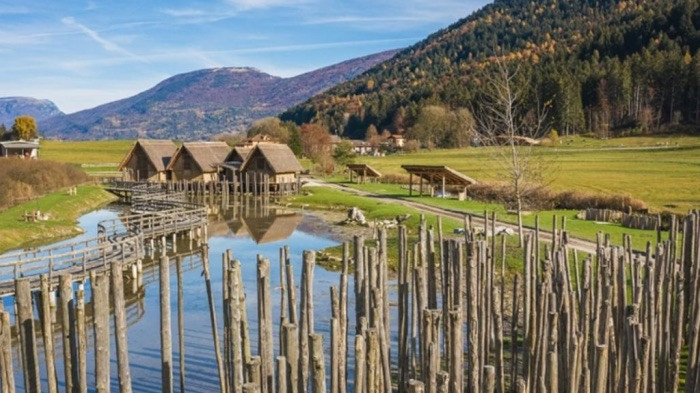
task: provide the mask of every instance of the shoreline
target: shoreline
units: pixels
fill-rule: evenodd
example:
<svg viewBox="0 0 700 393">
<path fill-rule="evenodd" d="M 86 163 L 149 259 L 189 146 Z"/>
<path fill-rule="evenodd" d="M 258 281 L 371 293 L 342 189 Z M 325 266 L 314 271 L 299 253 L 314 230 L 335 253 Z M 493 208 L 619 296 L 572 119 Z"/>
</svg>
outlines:
<svg viewBox="0 0 700 393">
<path fill-rule="evenodd" d="M 76 224 L 79 217 L 112 202 L 117 199 L 98 185 L 82 185 L 77 187 L 77 195 L 68 195 L 66 188 L 21 204 L 0 212 L 0 254 L 13 250 L 40 247 L 82 234 L 84 231 Z M 37 209 L 50 215 L 47 221 L 26 222 L 22 218 L 25 211 L 31 211 Z"/>
</svg>

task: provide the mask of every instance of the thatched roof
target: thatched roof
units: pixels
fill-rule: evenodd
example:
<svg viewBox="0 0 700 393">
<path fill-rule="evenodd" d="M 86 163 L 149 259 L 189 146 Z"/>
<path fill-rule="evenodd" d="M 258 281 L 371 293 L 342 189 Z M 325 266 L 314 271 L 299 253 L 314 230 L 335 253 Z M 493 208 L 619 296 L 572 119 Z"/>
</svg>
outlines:
<svg viewBox="0 0 700 393">
<path fill-rule="evenodd" d="M 241 171 L 245 172 L 255 156 L 262 155 L 269 164 L 274 173 L 278 174 L 283 173 L 298 173 L 304 170 L 296 157 L 290 148 L 286 144 L 266 143 L 259 143 L 248 156 L 246 160 L 241 167 Z"/>
<path fill-rule="evenodd" d="M 218 165 L 225 160 L 231 149 L 225 142 L 187 142 L 180 147 L 173 157 L 167 169 L 173 169 L 175 163 L 182 155 L 185 151 L 190 155 L 197 166 L 204 172 L 209 172 L 216 169 Z"/>
<path fill-rule="evenodd" d="M 140 147 L 145 154 L 147 159 L 153 164 L 157 171 L 165 171 L 171 159 L 177 150 L 177 146 L 172 141 L 168 140 L 138 139 L 121 163 L 119 167 L 120 172 L 124 168 L 138 148 Z"/>
<path fill-rule="evenodd" d="M 253 147 L 249 146 L 237 146 L 233 148 L 224 161 L 227 162 L 237 162 L 241 163 L 245 161 L 248 156 L 253 149 Z"/>
</svg>

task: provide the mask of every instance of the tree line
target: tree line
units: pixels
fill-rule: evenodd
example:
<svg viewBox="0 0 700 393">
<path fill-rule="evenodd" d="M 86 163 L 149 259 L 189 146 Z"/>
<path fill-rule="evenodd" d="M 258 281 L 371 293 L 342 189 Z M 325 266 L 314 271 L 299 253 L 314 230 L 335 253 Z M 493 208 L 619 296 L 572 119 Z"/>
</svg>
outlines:
<svg viewBox="0 0 700 393">
<path fill-rule="evenodd" d="M 280 119 L 301 124 L 312 122 L 324 125 L 333 133 L 361 139 L 370 126 L 396 133 L 413 133 L 427 144 L 442 146 L 465 145 L 470 139 L 463 137 L 470 124 L 469 119 L 483 110 L 485 89 L 500 61 L 520 66 L 519 77 L 512 83 L 523 92 L 526 105 L 522 120 L 534 125 L 541 121 L 539 114 L 546 114 L 546 127 L 564 135 L 591 133 L 604 137 L 631 134 L 645 134 L 676 130 L 695 132 L 700 128 L 700 2 L 689 0 L 654 1 L 646 0 L 619 1 L 548 0 L 535 2 L 520 0 L 498 0 L 481 10 L 400 53 L 397 57 L 282 114 Z M 425 121 L 432 126 L 439 123 L 436 132 L 442 135 L 425 136 Z M 449 127 L 455 116 L 462 121 L 463 127 Z"/>
</svg>

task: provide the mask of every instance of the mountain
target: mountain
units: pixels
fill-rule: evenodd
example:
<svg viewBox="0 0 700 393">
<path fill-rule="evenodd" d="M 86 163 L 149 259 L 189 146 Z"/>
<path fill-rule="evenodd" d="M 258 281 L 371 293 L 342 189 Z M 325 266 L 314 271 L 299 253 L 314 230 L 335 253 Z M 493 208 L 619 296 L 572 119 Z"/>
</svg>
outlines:
<svg viewBox="0 0 700 393">
<path fill-rule="evenodd" d="M 281 78 L 264 73 L 252 68 L 221 68 L 200 70 L 174 76 L 163 81 L 154 87 L 135 96 L 71 114 L 51 118 L 40 122 L 40 128 L 45 136 L 52 138 L 77 139 L 121 139 L 142 137 L 178 139 L 182 140 L 205 139 L 218 133 L 244 131 L 254 120 L 269 116 L 273 116 L 331 87 L 358 75 L 373 66 L 392 57 L 397 51 L 388 51 L 351 60 L 290 78 Z"/>
<path fill-rule="evenodd" d="M 43 100 L 27 97 L 0 97 L 0 124 L 4 124 L 8 129 L 14 124 L 14 120 L 17 116 L 26 115 L 32 116 L 37 120 L 42 120 L 54 116 L 63 114 L 53 102 L 49 100 Z"/>
<path fill-rule="evenodd" d="M 466 108 L 476 114 L 483 113 L 485 89 L 489 87 L 499 63 L 518 71 L 513 83 L 522 93 L 521 101 L 525 120 L 536 118 L 538 113 L 547 112 L 548 126 L 564 134 L 592 132 L 604 136 L 626 133 L 649 133 L 676 126 L 692 132 L 700 130 L 700 3 L 696 0 L 496 0 L 480 10 L 399 53 L 390 60 L 283 113 L 280 118 L 300 123 L 321 121 L 327 128 L 360 139 L 370 125 L 397 132 L 410 132 L 424 107 L 438 105 L 449 109 Z"/>
</svg>

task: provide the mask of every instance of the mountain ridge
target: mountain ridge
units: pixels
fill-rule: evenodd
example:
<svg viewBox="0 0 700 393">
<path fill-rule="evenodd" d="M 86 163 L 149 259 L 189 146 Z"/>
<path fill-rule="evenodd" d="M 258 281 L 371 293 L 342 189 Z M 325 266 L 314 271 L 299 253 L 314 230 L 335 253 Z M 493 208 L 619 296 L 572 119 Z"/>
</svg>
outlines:
<svg viewBox="0 0 700 393">
<path fill-rule="evenodd" d="M 136 95 L 66 115 L 61 115 L 39 121 L 39 128 L 47 138 L 79 139 L 126 139 L 143 137 L 179 139 L 184 140 L 205 139 L 220 133 L 244 131 L 253 121 L 263 117 L 274 116 L 314 95 L 361 73 L 393 56 L 398 50 L 391 50 L 349 60 L 292 77 L 286 78 L 271 75 L 251 67 L 222 67 L 192 71 L 175 75 Z"/>
<path fill-rule="evenodd" d="M 12 126 L 16 117 L 24 115 L 31 116 L 38 120 L 40 120 L 63 114 L 57 106 L 51 101 L 47 99 L 38 99 L 30 97 L 14 96 L 9 97 L 0 97 L 0 124 L 4 124 L 8 129 Z"/>
</svg>

